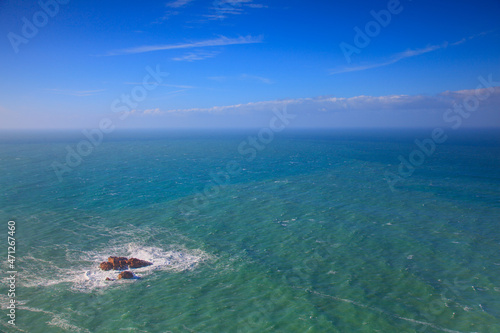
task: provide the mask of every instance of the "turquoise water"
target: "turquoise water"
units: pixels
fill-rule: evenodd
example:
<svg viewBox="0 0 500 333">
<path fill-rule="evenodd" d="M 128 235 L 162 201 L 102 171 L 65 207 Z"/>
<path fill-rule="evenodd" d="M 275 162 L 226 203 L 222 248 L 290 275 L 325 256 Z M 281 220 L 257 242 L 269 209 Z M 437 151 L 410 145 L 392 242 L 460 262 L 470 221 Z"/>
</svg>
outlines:
<svg viewBox="0 0 500 333">
<path fill-rule="evenodd" d="M 282 132 L 256 152 L 254 160 L 238 151 L 238 146 L 257 131 L 225 133 L 113 133 L 59 180 L 52 166 L 54 161 L 64 163 L 68 147 L 75 147 L 85 137 L 80 133 L 4 133 L 0 147 L 1 184 L 0 228 L 4 232 L 3 282 L 0 297 L 2 305 L 1 332 L 458 332 L 500 332 L 500 142 L 498 134 L 474 132 L 454 133 L 407 178 L 400 180 L 392 192 L 384 176 L 389 172 L 398 174 L 399 155 L 406 157 L 415 149 L 414 138 L 426 139 L 430 132 Z M 116 273 L 98 271 L 98 263 L 111 255 L 134 256 L 152 261 L 154 265 L 134 271 L 141 279 L 109 282 L 103 279 Z M 7 221 L 16 221 L 16 326 L 8 325 L 7 254 Z"/>
</svg>

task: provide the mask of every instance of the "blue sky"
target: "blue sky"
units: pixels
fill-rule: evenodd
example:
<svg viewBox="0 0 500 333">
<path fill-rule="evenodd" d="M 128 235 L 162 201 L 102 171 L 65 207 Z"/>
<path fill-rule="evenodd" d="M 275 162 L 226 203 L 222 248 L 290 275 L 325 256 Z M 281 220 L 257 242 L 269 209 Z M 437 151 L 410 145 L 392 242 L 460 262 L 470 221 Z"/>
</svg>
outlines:
<svg viewBox="0 0 500 333">
<path fill-rule="evenodd" d="M 460 127 L 500 126 L 500 77 L 500 1 L 325 1 L 187 0 L 139 2 L 135 1 L 92 1 L 60 0 L 24 1 L 0 0 L 0 128 L 94 128 L 105 118 L 110 118 L 118 128 L 145 128 L 254 127 L 265 126 L 273 116 L 273 108 L 296 115 L 290 127 L 427 127 L 456 125 L 453 117 L 461 117 Z M 473 109 L 464 116 L 453 110 L 454 105 L 461 105 L 465 102 Z"/>
</svg>

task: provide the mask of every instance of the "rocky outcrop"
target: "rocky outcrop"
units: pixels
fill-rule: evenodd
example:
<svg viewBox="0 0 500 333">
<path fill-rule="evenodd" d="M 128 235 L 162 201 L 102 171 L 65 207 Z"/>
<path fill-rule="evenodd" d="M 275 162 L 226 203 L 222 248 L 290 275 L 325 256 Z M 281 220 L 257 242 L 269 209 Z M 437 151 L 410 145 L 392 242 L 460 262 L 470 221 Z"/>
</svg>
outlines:
<svg viewBox="0 0 500 333">
<path fill-rule="evenodd" d="M 99 265 L 101 269 L 107 271 L 112 269 L 115 270 L 125 270 L 129 268 L 139 268 L 148 266 L 153 264 L 152 263 L 141 259 L 133 258 L 127 259 L 126 257 L 122 257 L 110 256 L 107 262 L 103 262 Z"/>
<path fill-rule="evenodd" d="M 152 265 L 152 263 L 147 261 L 135 258 L 131 258 L 127 260 L 127 263 L 130 268 L 137 268 L 144 267 Z"/>
<path fill-rule="evenodd" d="M 128 259 L 125 257 L 119 257 L 111 256 L 108 258 L 108 262 L 112 264 L 114 270 L 121 270 L 126 269 L 128 268 L 127 261 Z"/>
<path fill-rule="evenodd" d="M 122 272 L 118 275 L 118 279 L 131 279 L 136 277 L 132 272 L 126 270 L 128 269 L 139 268 L 148 266 L 153 264 L 151 262 L 143 260 L 136 258 L 132 258 L 128 259 L 125 257 L 109 256 L 108 261 L 100 263 L 100 269 L 105 271 L 114 270 L 121 270 Z M 107 276 L 106 281 L 113 281 L 115 280 L 108 277 Z"/>
<path fill-rule="evenodd" d="M 118 275 L 118 279 L 132 279 L 134 278 L 134 274 L 132 272 L 128 271 L 124 271 L 122 272 Z"/>
<path fill-rule="evenodd" d="M 100 269 L 105 271 L 112 270 L 113 268 L 113 264 L 109 262 L 102 262 L 100 265 Z"/>
</svg>

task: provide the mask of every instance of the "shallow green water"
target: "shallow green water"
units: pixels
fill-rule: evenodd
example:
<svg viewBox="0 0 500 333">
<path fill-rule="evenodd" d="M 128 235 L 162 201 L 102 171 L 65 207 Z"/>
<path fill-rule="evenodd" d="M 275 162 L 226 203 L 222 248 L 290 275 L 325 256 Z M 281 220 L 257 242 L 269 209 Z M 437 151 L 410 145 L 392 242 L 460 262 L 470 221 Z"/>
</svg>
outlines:
<svg viewBox="0 0 500 333">
<path fill-rule="evenodd" d="M 351 133 L 337 135 L 285 133 L 265 146 L 251 162 L 238 152 L 238 146 L 247 136 L 242 133 L 149 136 L 131 133 L 111 138 L 99 146 L 59 181 L 51 166 L 54 161 L 64 162 L 66 145 L 75 146 L 82 137 L 48 139 L 44 142 L 12 140 L 0 145 L 2 175 L 1 218 L 6 239 L 8 220 L 16 221 L 17 312 L 16 327 L 9 326 L 4 314 L 0 329 L 9 332 L 405 332 L 500 332 L 500 228 L 500 151 L 498 141 L 453 140 L 441 146 L 407 179 L 401 181 L 392 192 L 383 176 L 388 171 L 397 173 L 398 155 L 407 156 L 415 147 L 411 136 Z M 135 256 L 153 261 L 154 266 L 135 271 L 142 279 L 107 283 L 96 265 L 110 255 Z M 1 291 L 2 310 L 6 315 L 7 292 L 5 283 Z M 232 164 L 242 170 L 227 177 L 220 176 Z M 220 186 L 213 180 L 216 173 L 227 184 Z"/>
</svg>

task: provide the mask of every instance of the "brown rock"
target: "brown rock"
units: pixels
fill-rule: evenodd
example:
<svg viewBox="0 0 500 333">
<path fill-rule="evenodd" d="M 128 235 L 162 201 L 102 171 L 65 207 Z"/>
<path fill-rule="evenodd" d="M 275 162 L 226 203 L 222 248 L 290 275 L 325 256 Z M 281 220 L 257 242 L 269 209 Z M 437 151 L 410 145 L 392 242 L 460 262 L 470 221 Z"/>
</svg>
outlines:
<svg viewBox="0 0 500 333">
<path fill-rule="evenodd" d="M 118 275 L 118 279 L 130 279 L 134 278 L 134 274 L 132 272 L 128 271 L 124 271 L 122 272 Z"/>
<path fill-rule="evenodd" d="M 100 269 L 105 270 L 103 271 L 107 271 L 113 269 L 113 264 L 109 262 L 102 262 L 100 265 Z"/>
<path fill-rule="evenodd" d="M 105 280 L 108 281 L 113 281 L 115 280 L 108 277 L 107 276 Z"/>
<path fill-rule="evenodd" d="M 138 268 L 147 266 L 152 265 L 152 263 L 147 261 L 135 258 L 131 258 L 127 260 L 127 263 L 130 268 Z"/>
<path fill-rule="evenodd" d="M 118 270 L 126 269 L 128 268 L 127 263 L 127 258 L 125 257 L 119 257 L 111 256 L 108 258 L 108 262 L 109 262 L 113 265 L 113 269 Z"/>
</svg>

